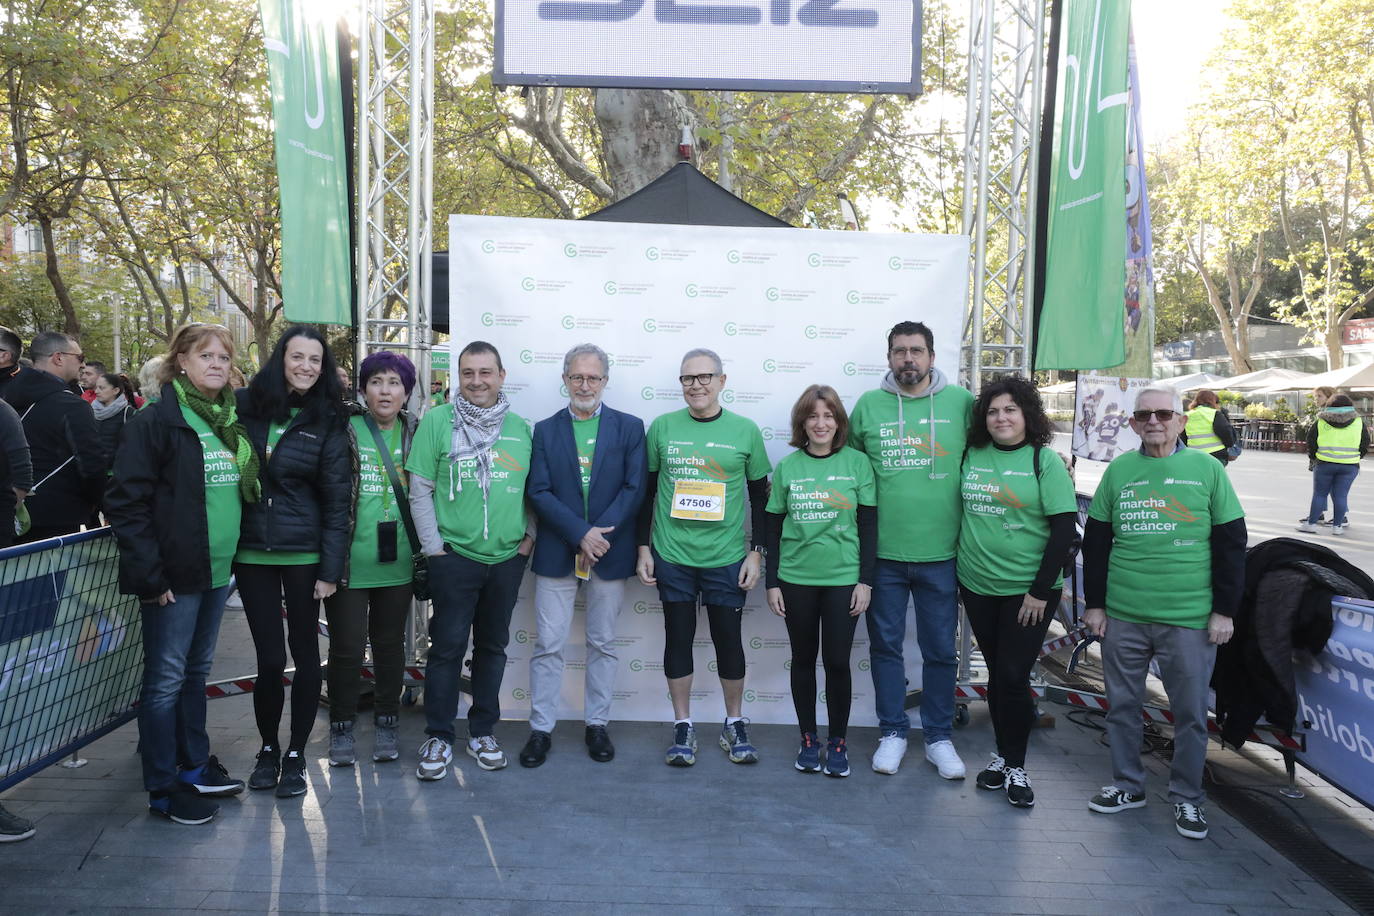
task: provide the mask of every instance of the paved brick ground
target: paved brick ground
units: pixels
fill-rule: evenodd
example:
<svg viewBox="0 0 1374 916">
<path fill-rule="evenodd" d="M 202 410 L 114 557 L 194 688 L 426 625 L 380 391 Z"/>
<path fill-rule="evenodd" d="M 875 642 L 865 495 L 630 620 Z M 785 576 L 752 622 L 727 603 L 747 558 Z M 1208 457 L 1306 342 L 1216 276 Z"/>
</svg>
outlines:
<svg viewBox="0 0 1374 916">
<path fill-rule="evenodd" d="M 0 912 L 89 914 L 154 909 L 203 912 L 421 913 L 638 912 L 671 907 L 675 913 L 786 910 L 846 912 L 1185 913 L 1349 912 L 1340 902 L 1219 809 L 1209 811 L 1213 836 L 1199 843 L 1176 835 L 1160 765 L 1153 763 L 1149 807 L 1109 817 L 1088 812 L 1085 800 L 1109 778 L 1107 755 L 1095 732 L 1065 720 L 1034 735 L 1030 761 L 1038 805 L 1030 812 L 1012 809 L 999 794 L 940 779 L 915 750 L 898 776 L 877 776 L 867 766 L 875 731 L 854 731 L 854 776 L 839 781 L 793 771 L 794 733 L 784 726 L 755 729 L 764 760 L 755 767 L 732 766 L 714 746 L 710 725 L 702 724 L 703 754 L 693 770 L 667 768 L 660 759 L 669 735 L 666 725 L 613 725 L 619 756 L 610 764 L 595 764 L 584 755 L 579 723 L 559 727 L 551 760 L 541 769 L 482 772 L 464 755 L 443 782 L 422 784 L 413 777 L 414 751 L 423 737 L 419 710 L 404 710 L 402 761 L 331 770 L 325 763 L 324 711 L 310 747 L 310 794 L 287 802 L 257 792 L 224 801 L 220 816 L 206 828 L 176 826 L 146 814 L 132 725 L 87 748 L 83 769 L 52 768 L 5 794 L 4 804 L 38 822 L 37 838 L 0 847 Z M 256 749 L 249 696 L 211 703 L 214 748 L 235 775 L 245 776 Z M 217 668 L 221 677 L 253 670 L 241 613 L 228 612 Z M 972 771 L 991 748 L 991 731 L 982 708 L 974 706 L 972 723 L 955 737 Z M 509 721 L 497 730 L 512 757 L 525 738 L 525 723 Z M 1338 820 L 1350 844 L 1371 843 L 1370 821 Z M 1273 785 L 1272 770 L 1254 769 L 1253 781 Z M 1336 820 L 1319 798 L 1310 809 Z M 360 748 L 367 749 L 371 733 L 362 726 Z M 1235 756 L 1214 748 L 1218 763 Z"/>
</svg>

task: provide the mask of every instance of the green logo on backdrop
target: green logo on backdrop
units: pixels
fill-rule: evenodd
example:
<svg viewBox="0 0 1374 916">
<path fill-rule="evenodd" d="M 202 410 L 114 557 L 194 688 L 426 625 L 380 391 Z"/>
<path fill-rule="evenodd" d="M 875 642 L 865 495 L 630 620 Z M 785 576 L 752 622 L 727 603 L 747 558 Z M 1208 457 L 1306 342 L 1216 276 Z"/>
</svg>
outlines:
<svg viewBox="0 0 1374 916">
<path fill-rule="evenodd" d="M 770 301 L 777 301 L 780 297 L 780 290 L 775 287 L 768 287 L 765 292 L 766 298 Z"/>
<path fill-rule="evenodd" d="M 519 358 L 522 363 L 529 364 L 533 362 L 533 352 L 528 349 L 522 349 L 519 354 Z"/>
<path fill-rule="evenodd" d="M 527 690 L 525 688 L 517 687 L 512 690 L 512 697 L 513 699 L 522 701 L 527 699 L 529 695 Z"/>
<path fill-rule="evenodd" d="M 852 362 L 845 362 L 842 366 L 842 372 L 848 376 L 853 376 L 857 374 L 857 365 Z"/>
<path fill-rule="evenodd" d="M 654 333 L 657 329 L 657 325 L 655 319 L 651 318 L 645 318 L 642 323 L 643 331 L 650 333 Z"/>
<path fill-rule="evenodd" d="M 747 702 L 755 702 L 757 698 L 756 692 L 752 689 L 746 689 L 744 692 L 744 700 Z"/>
<path fill-rule="evenodd" d="M 896 271 L 901 269 L 902 263 L 901 259 L 897 256 L 889 257 L 888 263 L 889 269 Z"/>
<path fill-rule="evenodd" d="M 777 368 L 776 360 L 770 358 L 764 360 L 762 364 L 763 371 L 770 374 L 776 372 Z"/>
<path fill-rule="evenodd" d="M 785 670 L 790 671 L 792 668 L 792 661 L 790 658 L 785 660 L 783 666 Z"/>
<path fill-rule="evenodd" d="M 735 250 L 728 251 L 726 256 L 728 261 L 733 264 L 739 263 L 741 258 L 739 251 Z"/>
<path fill-rule="evenodd" d="M 821 255 L 817 253 L 812 253 L 808 255 L 807 260 L 808 265 L 812 267 L 819 267 L 822 262 Z"/>
<path fill-rule="evenodd" d="M 735 336 L 738 332 L 738 328 L 735 322 L 731 321 L 725 323 L 723 327 L 724 333 L 728 336 Z"/>
<path fill-rule="evenodd" d="M 489 327 L 494 324 L 494 314 L 490 312 L 484 312 L 481 316 L 480 320 L 483 325 Z"/>
<path fill-rule="evenodd" d="M 535 289 L 536 285 L 536 281 L 531 277 L 526 277 L 521 279 L 521 288 L 527 291 L 531 291 Z"/>
<path fill-rule="evenodd" d="M 576 258 L 578 253 L 576 244 L 569 243 L 565 245 L 563 250 L 565 255 L 570 258 Z"/>
<path fill-rule="evenodd" d="M 750 638 L 750 648 L 756 650 L 761 649 L 763 645 L 763 640 L 760 636 L 755 636 Z"/>
<path fill-rule="evenodd" d="M 654 400 L 654 392 L 653 388 L 649 386 L 646 386 L 641 389 L 641 395 L 644 400 L 649 401 Z"/>
<path fill-rule="evenodd" d="M 871 664 L 870 659 L 864 658 L 859 661 L 858 666 L 859 670 L 863 671 L 867 671 L 871 669 Z"/>
<path fill-rule="evenodd" d="M 818 328 L 814 325 L 807 325 L 804 330 L 804 336 L 809 339 L 816 339 L 819 333 Z"/>
<path fill-rule="evenodd" d="M 773 429 L 770 427 L 763 427 L 761 431 L 762 438 L 769 441 L 773 440 L 775 437 Z"/>
<path fill-rule="evenodd" d="M 602 288 L 606 295 L 616 295 L 618 289 L 617 284 L 613 281 L 607 281 Z"/>
<path fill-rule="evenodd" d="M 631 671 L 639 672 L 644 670 L 644 662 L 640 659 L 636 658 L 631 661 L 629 666 Z"/>
<path fill-rule="evenodd" d="M 518 629 L 514 634 L 516 643 L 525 644 L 531 640 L 532 634 L 528 631 L 524 629 Z"/>
<path fill-rule="evenodd" d="M 634 612 L 641 615 L 647 613 L 648 609 L 648 602 L 641 600 L 634 603 Z"/>
<path fill-rule="evenodd" d="M 721 400 L 726 403 L 733 403 L 735 400 L 735 395 L 733 390 L 728 389 L 721 392 Z"/>
<path fill-rule="evenodd" d="M 858 304 L 860 300 L 860 295 L 858 291 L 854 290 L 849 290 L 846 295 L 846 300 L 851 304 Z"/>
<path fill-rule="evenodd" d="M 685 288 L 685 293 L 687 297 L 694 298 L 698 296 L 698 286 L 694 283 L 688 283 Z"/>
<path fill-rule="evenodd" d="M 648 261 L 657 261 L 661 255 L 657 247 L 651 246 L 645 250 L 645 256 Z"/>
<path fill-rule="evenodd" d="M 708 670 L 714 673 L 714 672 L 718 671 L 718 665 L 717 661 L 713 659 L 708 664 Z"/>
<path fill-rule="evenodd" d="M 562 327 L 569 330 L 575 329 L 575 320 L 573 316 L 569 315 L 564 315 L 561 320 Z"/>
<path fill-rule="evenodd" d="M 493 240 L 484 240 L 481 244 L 481 250 L 486 253 L 493 253 L 495 250 L 495 244 Z"/>
</svg>

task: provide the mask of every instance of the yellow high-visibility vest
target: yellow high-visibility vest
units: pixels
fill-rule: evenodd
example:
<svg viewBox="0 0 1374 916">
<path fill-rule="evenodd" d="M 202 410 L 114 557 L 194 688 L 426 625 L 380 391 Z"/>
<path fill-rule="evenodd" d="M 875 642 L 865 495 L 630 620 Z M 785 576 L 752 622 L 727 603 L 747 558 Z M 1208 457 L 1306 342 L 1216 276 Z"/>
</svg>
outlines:
<svg viewBox="0 0 1374 916">
<path fill-rule="evenodd" d="M 1185 429 L 1188 447 L 1211 453 L 1226 448 L 1212 429 L 1217 410 L 1209 406 L 1199 405 L 1187 413 L 1187 424 Z"/>
<path fill-rule="evenodd" d="M 1359 447 L 1363 428 L 1362 420 L 1357 416 L 1353 422 L 1344 427 L 1335 427 L 1320 417 L 1317 421 L 1317 459 L 1326 462 L 1355 464 L 1360 461 Z"/>
</svg>

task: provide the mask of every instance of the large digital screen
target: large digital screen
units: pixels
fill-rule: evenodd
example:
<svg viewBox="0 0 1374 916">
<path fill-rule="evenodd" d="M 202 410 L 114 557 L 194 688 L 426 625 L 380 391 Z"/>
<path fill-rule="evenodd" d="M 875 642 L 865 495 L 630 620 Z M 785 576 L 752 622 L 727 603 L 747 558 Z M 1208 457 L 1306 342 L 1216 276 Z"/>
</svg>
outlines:
<svg viewBox="0 0 1374 916">
<path fill-rule="evenodd" d="M 724 3 L 695 0 L 496 0 L 496 63 L 493 81 L 499 85 L 721 89 L 794 91 L 919 93 L 921 0 L 759 0 Z"/>
</svg>

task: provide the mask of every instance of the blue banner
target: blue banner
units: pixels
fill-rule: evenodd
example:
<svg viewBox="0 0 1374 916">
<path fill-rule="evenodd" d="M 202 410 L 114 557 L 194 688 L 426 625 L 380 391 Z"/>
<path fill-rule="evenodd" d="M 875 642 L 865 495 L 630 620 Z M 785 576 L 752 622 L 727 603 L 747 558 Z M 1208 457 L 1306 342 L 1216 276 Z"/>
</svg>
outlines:
<svg viewBox="0 0 1374 916">
<path fill-rule="evenodd" d="M 1342 598 L 1333 602 L 1334 629 L 1325 651 L 1307 666 L 1298 666 L 1296 679 L 1299 703 L 1299 720 L 1307 722 L 1307 751 L 1298 757 L 1303 764 L 1364 803 L 1374 807 L 1374 602 Z"/>
</svg>

